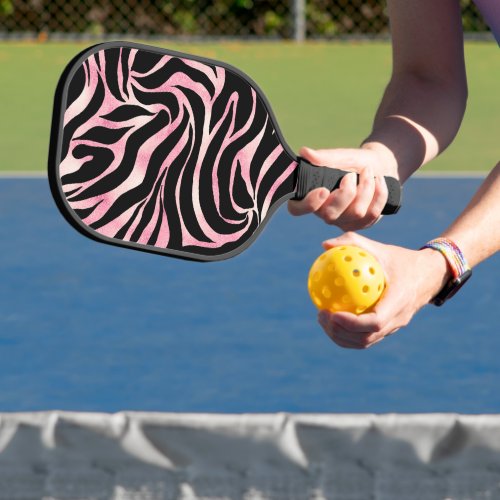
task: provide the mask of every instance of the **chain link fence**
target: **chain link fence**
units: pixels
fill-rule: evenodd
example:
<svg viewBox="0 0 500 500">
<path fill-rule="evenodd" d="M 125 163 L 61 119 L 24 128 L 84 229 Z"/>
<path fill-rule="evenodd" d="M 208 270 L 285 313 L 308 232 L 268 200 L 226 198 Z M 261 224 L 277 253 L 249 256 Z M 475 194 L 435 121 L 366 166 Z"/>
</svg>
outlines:
<svg viewBox="0 0 500 500">
<path fill-rule="evenodd" d="M 348 35 L 369 36 L 384 36 L 389 32 L 384 0 L 170 0 L 0 0 L 0 37 L 37 37 L 43 39 L 49 37 L 111 37 L 117 35 L 148 37 L 166 37 L 181 36 L 195 38 L 225 37 L 298 39 L 309 38 L 334 38 Z M 489 31 L 471 0 L 461 0 L 464 27 L 467 32 L 483 33 Z"/>
</svg>

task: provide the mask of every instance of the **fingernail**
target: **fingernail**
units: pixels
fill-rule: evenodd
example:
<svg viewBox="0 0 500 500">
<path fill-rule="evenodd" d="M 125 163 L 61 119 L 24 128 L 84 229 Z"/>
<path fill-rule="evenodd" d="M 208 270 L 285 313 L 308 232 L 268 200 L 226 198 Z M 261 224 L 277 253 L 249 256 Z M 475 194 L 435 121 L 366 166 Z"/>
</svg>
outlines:
<svg viewBox="0 0 500 500">
<path fill-rule="evenodd" d="M 326 200 L 330 194 L 330 192 L 326 189 L 322 189 L 319 194 L 319 197 L 321 201 Z"/>
</svg>

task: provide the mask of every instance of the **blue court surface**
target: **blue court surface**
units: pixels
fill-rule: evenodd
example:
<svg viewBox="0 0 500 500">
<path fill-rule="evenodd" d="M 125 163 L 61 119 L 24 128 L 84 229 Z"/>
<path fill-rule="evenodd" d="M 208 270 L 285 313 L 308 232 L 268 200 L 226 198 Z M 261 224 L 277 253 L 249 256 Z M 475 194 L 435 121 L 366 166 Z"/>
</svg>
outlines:
<svg viewBox="0 0 500 500">
<path fill-rule="evenodd" d="M 330 341 L 316 322 L 316 311 L 307 294 L 306 281 L 309 267 L 322 250 L 320 241 L 341 233 L 313 216 L 293 218 L 283 205 L 251 248 L 233 259 L 215 263 L 188 262 L 96 243 L 77 233 L 61 216 L 52 200 L 46 179 L 0 179 L 0 224 L 2 246 L 0 268 L 0 411 L 26 411 L 51 409 L 112 412 L 120 410 L 203 412 L 432 412 L 500 413 L 500 312 L 500 255 L 478 265 L 470 282 L 455 299 L 439 309 L 429 305 L 418 314 L 410 326 L 367 351 L 343 350 Z M 363 234 L 381 241 L 416 248 L 440 233 L 462 209 L 482 180 L 476 178 L 426 179 L 410 179 L 404 190 L 404 208 Z"/>
</svg>

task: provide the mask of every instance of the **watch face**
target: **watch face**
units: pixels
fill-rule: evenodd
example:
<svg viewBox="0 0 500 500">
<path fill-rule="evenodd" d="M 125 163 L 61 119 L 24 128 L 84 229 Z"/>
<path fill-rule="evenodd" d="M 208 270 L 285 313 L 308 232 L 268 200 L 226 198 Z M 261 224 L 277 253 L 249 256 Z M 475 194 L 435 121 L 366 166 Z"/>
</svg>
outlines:
<svg viewBox="0 0 500 500">
<path fill-rule="evenodd" d="M 468 280 L 472 274 L 472 270 L 468 269 L 465 273 L 460 276 L 449 281 L 441 291 L 432 301 L 433 304 L 440 306 L 449 299 L 455 295 Z"/>
</svg>

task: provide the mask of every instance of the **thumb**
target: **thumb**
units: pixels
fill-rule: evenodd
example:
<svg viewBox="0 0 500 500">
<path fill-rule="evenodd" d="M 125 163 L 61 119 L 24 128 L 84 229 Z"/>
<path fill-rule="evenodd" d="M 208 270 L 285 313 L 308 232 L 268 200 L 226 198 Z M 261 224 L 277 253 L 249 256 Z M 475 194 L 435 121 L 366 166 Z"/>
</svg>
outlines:
<svg viewBox="0 0 500 500">
<path fill-rule="evenodd" d="M 370 251 L 368 247 L 370 246 L 368 239 L 354 232 L 347 232 L 340 235 L 340 236 L 323 241 L 322 246 L 327 250 L 336 246 L 349 245 L 359 246 L 364 248 L 369 251 Z"/>
<path fill-rule="evenodd" d="M 326 166 L 338 168 L 347 168 L 357 172 L 361 166 L 363 158 L 363 151 L 352 149 L 345 149 L 341 148 L 331 149 L 321 149 L 317 150 L 303 146 L 299 151 L 299 155 L 311 163 L 318 166 Z"/>
<path fill-rule="evenodd" d="M 319 166 L 323 166 L 322 159 L 323 155 L 319 154 L 319 151 L 313 149 L 308 147 L 302 147 L 299 151 L 299 156 L 300 156 L 314 165 Z"/>
</svg>

